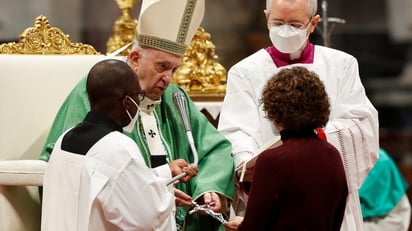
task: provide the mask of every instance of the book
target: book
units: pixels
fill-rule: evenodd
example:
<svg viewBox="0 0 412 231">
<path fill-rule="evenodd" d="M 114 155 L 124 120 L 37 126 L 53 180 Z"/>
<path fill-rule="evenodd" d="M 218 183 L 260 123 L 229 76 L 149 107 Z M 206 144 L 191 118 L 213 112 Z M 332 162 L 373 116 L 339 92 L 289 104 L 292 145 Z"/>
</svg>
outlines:
<svg viewBox="0 0 412 231">
<path fill-rule="evenodd" d="M 274 148 L 280 146 L 282 143 L 281 138 L 280 136 L 276 136 L 276 137 L 265 144 L 258 149 L 253 155 L 250 159 L 244 162 L 239 166 L 236 169 L 237 172 L 240 168 L 241 170 L 241 172 L 239 181 L 242 182 L 243 182 L 244 177 L 246 170 L 246 169 L 250 168 L 254 166 L 259 155 L 265 151 L 265 150 Z"/>
</svg>

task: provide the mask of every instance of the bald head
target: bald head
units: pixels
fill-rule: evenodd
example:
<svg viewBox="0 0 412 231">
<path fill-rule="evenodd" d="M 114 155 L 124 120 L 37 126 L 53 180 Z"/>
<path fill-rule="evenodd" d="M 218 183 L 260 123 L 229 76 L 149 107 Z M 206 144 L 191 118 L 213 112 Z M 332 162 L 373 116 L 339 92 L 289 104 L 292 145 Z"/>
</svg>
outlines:
<svg viewBox="0 0 412 231">
<path fill-rule="evenodd" d="M 108 59 L 96 63 L 91 69 L 88 74 L 86 88 L 91 106 L 92 110 L 106 111 L 111 110 L 118 100 L 128 94 L 140 90 L 140 86 L 135 73 L 125 62 L 114 59 Z"/>
</svg>

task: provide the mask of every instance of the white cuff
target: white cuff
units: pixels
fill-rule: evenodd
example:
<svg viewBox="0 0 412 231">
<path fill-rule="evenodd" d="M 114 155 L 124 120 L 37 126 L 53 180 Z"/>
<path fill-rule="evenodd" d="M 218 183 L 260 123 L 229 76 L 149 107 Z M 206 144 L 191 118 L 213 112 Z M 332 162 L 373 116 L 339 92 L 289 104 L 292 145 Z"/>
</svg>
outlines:
<svg viewBox="0 0 412 231">
<path fill-rule="evenodd" d="M 236 168 L 242 163 L 252 158 L 253 157 L 253 153 L 249 151 L 241 151 L 243 152 L 233 153 L 234 162 L 235 164 L 235 168 Z"/>
<path fill-rule="evenodd" d="M 161 178 L 171 179 L 172 177 L 171 171 L 168 164 L 163 164 L 165 165 L 162 165 L 152 169 L 152 170 L 157 177 L 163 177 Z"/>
</svg>

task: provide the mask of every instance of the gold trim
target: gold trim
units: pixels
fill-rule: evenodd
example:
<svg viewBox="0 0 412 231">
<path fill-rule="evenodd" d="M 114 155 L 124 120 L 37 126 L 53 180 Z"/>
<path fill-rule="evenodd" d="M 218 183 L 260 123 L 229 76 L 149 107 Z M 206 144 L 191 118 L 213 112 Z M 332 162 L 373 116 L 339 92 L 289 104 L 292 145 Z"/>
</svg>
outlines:
<svg viewBox="0 0 412 231">
<path fill-rule="evenodd" d="M 176 40 L 177 43 L 180 43 L 184 44 L 187 36 L 187 33 L 190 28 L 189 28 L 191 23 L 193 14 L 196 4 L 196 0 L 191 0 L 187 2 L 184 13 L 182 17 L 181 23 L 179 29 Z"/>
<path fill-rule="evenodd" d="M 0 45 L 0 54 L 38 54 L 47 55 L 51 54 L 68 55 L 78 54 L 81 55 L 85 54 L 88 55 L 96 55 L 100 54 L 90 45 L 79 43 L 73 43 L 68 39 L 69 35 L 64 34 L 59 28 L 51 27 L 48 20 L 45 16 L 41 15 L 35 19 L 33 27 L 26 28 L 20 35 L 20 41 L 17 43 L 13 42 Z"/>
<path fill-rule="evenodd" d="M 175 42 L 165 39 L 160 38 L 155 36 L 151 36 L 139 34 L 137 36 L 137 40 L 139 45 L 146 46 L 154 48 L 171 53 L 175 54 L 179 56 L 183 56 L 187 47 L 186 45 Z"/>
</svg>

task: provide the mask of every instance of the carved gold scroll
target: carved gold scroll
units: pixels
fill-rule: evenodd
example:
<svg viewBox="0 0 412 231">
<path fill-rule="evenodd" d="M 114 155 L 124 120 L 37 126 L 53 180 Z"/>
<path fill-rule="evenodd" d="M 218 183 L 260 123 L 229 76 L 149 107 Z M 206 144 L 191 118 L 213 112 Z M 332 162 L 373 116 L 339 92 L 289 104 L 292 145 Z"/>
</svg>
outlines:
<svg viewBox="0 0 412 231">
<path fill-rule="evenodd" d="M 69 35 L 64 34 L 59 28 L 52 27 L 46 17 L 41 15 L 35 19 L 33 28 L 32 26 L 24 30 L 20 37 L 20 41 L 16 43 L 14 42 L 2 44 L 0 46 L 0 54 L 56 54 L 63 55 L 80 54 L 93 55 L 100 54 L 92 46 L 80 43 L 73 43 L 68 39 Z"/>
</svg>

